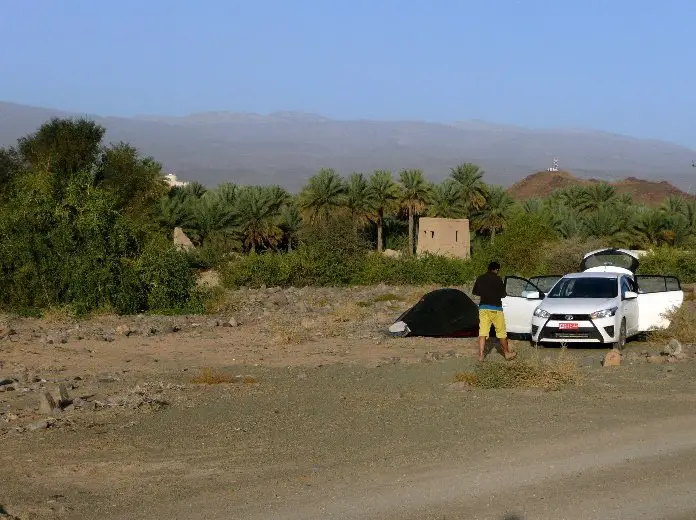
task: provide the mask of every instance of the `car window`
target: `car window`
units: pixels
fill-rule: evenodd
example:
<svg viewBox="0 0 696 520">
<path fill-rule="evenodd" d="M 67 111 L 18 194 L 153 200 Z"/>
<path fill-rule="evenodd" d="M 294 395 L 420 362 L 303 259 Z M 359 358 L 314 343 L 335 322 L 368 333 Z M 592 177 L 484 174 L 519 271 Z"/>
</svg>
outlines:
<svg viewBox="0 0 696 520">
<path fill-rule="evenodd" d="M 627 277 L 622 277 L 621 282 L 621 294 L 622 298 L 624 298 L 626 293 L 632 291 L 631 283 L 629 278 Z"/>
<path fill-rule="evenodd" d="M 667 290 L 665 277 L 661 276 L 651 275 L 642 275 L 637 278 L 639 292 L 644 294 L 649 293 L 665 292 Z"/>
<path fill-rule="evenodd" d="M 505 286 L 507 295 L 511 297 L 526 297 L 530 293 L 539 292 L 538 288 L 528 280 L 516 277 L 507 277 L 505 280 Z"/>
<path fill-rule="evenodd" d="M 616 278 L 609 278 L 589 277 L 587 278 L 565 278 L 558 282 L 553 288 L 547 297 L 552 298 L 615 298 L 618 294 L 618 283 Z"/>
</svg>

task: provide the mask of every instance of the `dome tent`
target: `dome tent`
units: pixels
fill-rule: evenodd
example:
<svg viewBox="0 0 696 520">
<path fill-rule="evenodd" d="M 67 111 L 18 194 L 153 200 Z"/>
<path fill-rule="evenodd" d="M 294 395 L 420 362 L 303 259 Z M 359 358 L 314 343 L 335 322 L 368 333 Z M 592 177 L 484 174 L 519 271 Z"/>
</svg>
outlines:
<svg viewBox="0 0 696 520">
<path fill-rule="evenodd" d="M 463 292 L 457 289 L 445 288 L 432 291 L 424 295 L 419 302 L 401 315 L 389 328 L 390 333 L 396 336 L 459 337 L 473 337 L 478 336 L 478 306 Z"/>
</svg>

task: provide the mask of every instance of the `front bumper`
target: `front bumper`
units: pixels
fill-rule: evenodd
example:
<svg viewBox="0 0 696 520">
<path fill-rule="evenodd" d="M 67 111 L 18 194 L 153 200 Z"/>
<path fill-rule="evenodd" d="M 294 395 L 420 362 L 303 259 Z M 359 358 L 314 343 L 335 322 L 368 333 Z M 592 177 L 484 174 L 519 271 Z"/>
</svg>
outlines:
<svg viewBox="0 0 696 520">
<path fill-rule="evenodd" d="M 613 343 L 618 341 L 619 329 L 616 324 L 616 317 L 612 317 L 592 320 L 588 315 L 573 316 L 573 320 L 565 320 L 562 316 L 552 316 L 548 318 L 532 317 L 532 342 L 547 343 Z M 561 328 L 561 324 L 570 324 L 575 328 Z"/>
</svg>

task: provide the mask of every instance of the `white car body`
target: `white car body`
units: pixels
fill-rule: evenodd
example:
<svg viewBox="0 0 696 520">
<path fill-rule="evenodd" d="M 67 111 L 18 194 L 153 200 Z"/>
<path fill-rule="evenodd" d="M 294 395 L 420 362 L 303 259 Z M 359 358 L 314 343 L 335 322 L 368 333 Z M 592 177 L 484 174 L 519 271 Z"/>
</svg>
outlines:
<svg viewBox="0 0 696 520">
<path fill-rule="evenodd" d="M 523 278 L 513 276 L 505 279 L 507 297 L 502 299 L 507 329 L 510 334 L 531 337 L 532 342 L 547 343 L 588 343 L 613 344 L 621 348 L 627 339 L 640 333 L 668 327 L 670 322 L 665 314 L 683 304 L 684 295 L 677 277 L 658 275 L 636 275 L 638 256 L 635 252 L 621 249 L 604 249 L 586 254 L 581 266 L 581 271 L 563 276 Z"/>
</svg>

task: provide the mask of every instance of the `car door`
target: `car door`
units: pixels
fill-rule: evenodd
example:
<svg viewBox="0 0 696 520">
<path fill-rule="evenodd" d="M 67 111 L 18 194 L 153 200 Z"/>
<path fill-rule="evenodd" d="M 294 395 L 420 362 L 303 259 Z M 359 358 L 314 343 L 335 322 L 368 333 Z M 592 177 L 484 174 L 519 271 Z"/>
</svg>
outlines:
<svg viewBox="0 0 696 520">
<path fill-rule="evenodd" d="M 637 275 L 635 278 L 638 289 L 638 328 L 640 332 L 645 332 L 650 330 L 668 328 L 670 321 L 666 314 L 682 305 L 684 299 L 684 295 L 678 279 L 672 276 L 650 275 Z"/>
<path fill-rule="evenodd" d="M 530 282 L 537 287 L 546 294 L 548 294 L 556 283 L 564 276 L 562 275 L 547 275 L 543 276 L 537 276 L 530 278 Z"/>
<path fill-rule="evenodd" d="M 513 276 L 509 276 L 505 278 L 505 287 L 507 295 L 502 301 L 507 331 L 514 334 L 531 334 L 531 324 L 533 313 L 545 295 L 538 287 L 529 280 L 524 278 Z M 532 299 L 528 297 L 534 293 L 539 293 L 539 297 Z"/>
<path fill-rule="evenodd" d="M 626 321 L 627 336 L 632 336 L 640 332 L 639 325 L 639 316 L 638 307 L 639 305 L 637 299 L 625 299 L 626 292 L 638 292 L 636 282 L 629 276 L 622 276 L 620 281 L 621 301 L 622 313 Z"/>
</svg>

